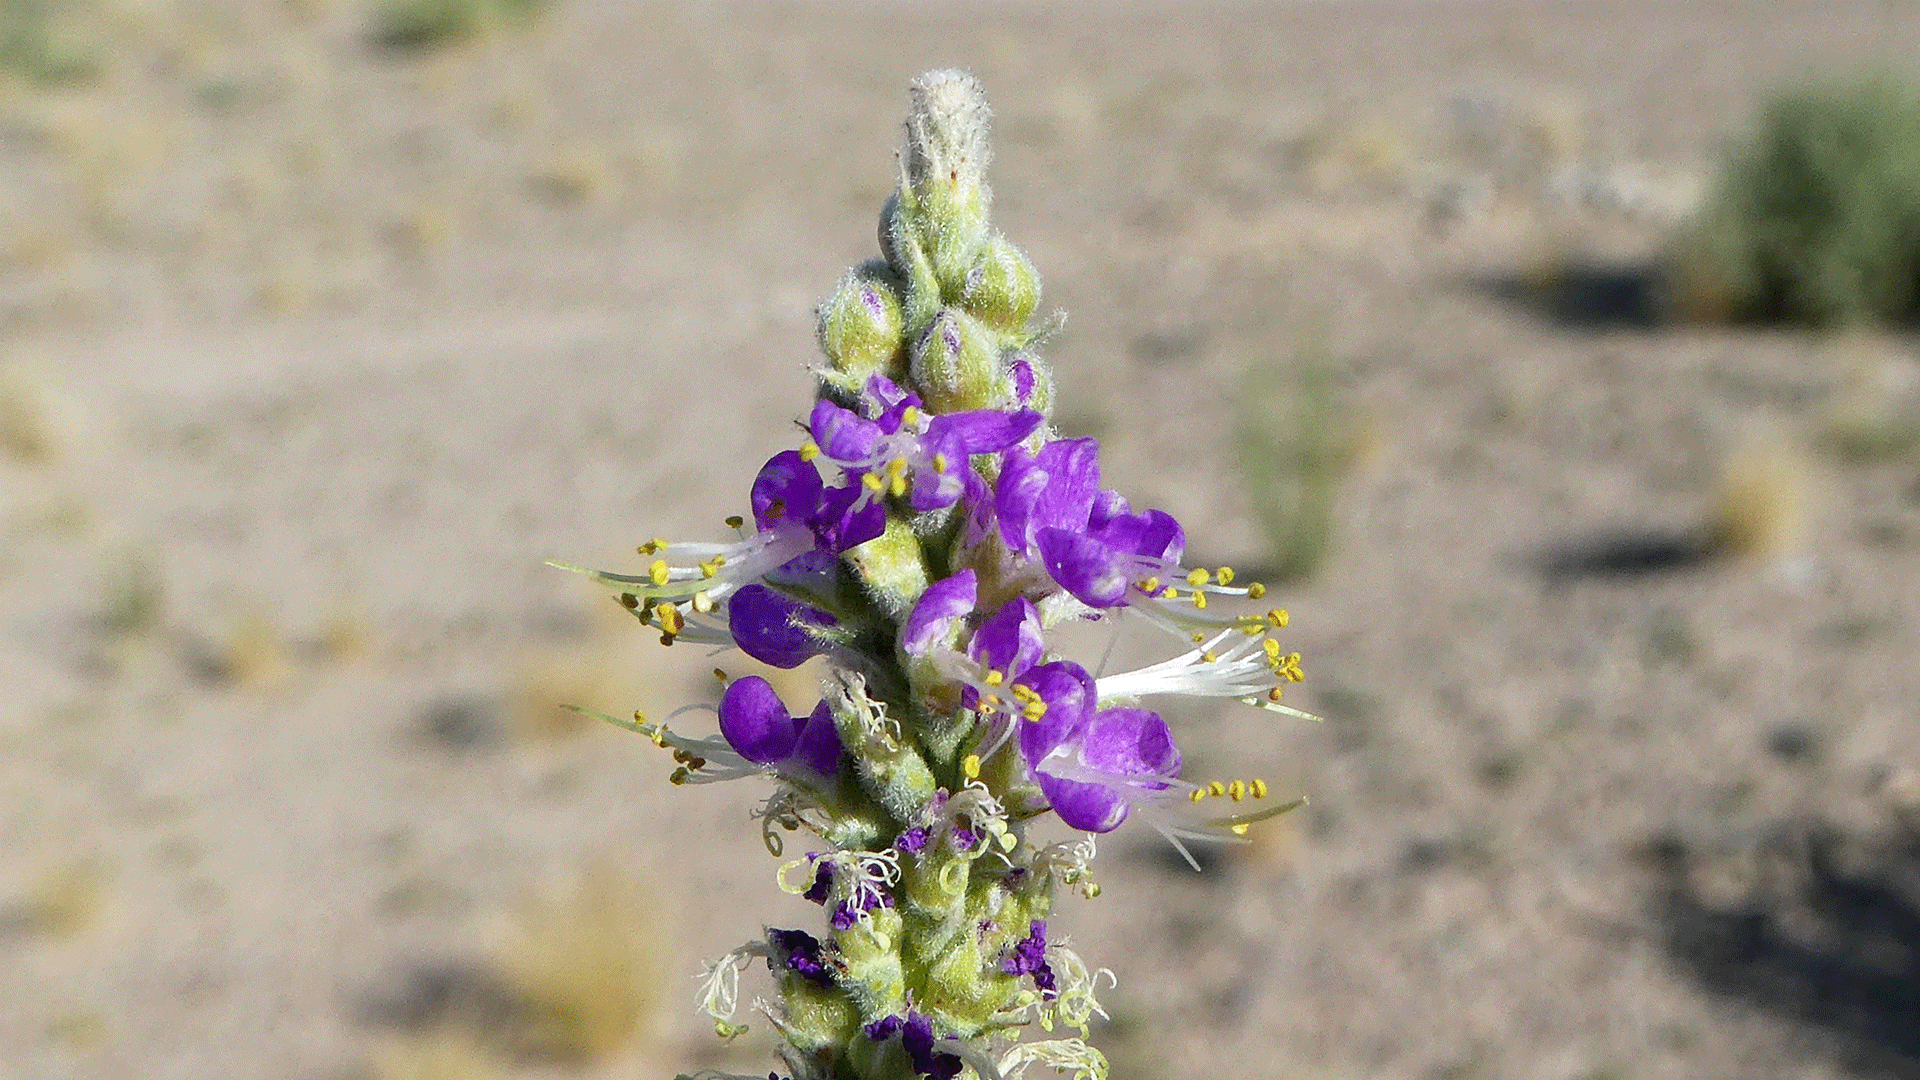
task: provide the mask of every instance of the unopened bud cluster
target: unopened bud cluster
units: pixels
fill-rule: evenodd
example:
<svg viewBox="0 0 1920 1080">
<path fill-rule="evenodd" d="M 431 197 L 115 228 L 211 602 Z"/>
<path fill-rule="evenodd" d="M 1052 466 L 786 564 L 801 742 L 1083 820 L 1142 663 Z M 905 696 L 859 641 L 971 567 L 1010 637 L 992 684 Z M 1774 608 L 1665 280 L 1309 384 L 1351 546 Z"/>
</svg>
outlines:
<svg viewBox="0 0 1920 1080">
<path fill-rule="evenodd" d="M 1048 927 L 1054 896 L 1063 887 L 1094 897 L 1094 837 L 1138 816 L 1173 841 L 1238 839 L 1251 823 L 1298 805 L 1270 803 L 1262 780 L 1190 781 L 1168 724 L 1145 702 L 1170 695 L 1234 698 L 1282 714 L 1281 688 L 1300 679 L 1299 659 L 1276 640 L 1287 613 L 1244 604 L 1265 594 L 1228 570 L 1183 566 L 1184 530 L 1164 511 L 1138 510 L 1100 483 L 1095 439 L 1057 437 L 1051 426 L 1052 377 L 1035 352 L 1040 281 L 1027 256 L 988 225 L 988 109 L 978 81 L 963 72 L 934 71 L 913 82 L 900 180 L 880 223 L 881 257 L 853 269 L 819 311 L 819 390 L 801 443 L 765 463 L 749 489 L 750 515 L 728 519 L 735 539 L 721 543 L 647 542 L 640 573 L 589 572 L 662 639 L 731 647 L 781 669 L 824 655 L 828 674 L 819 700 L 798 714 L 758 675 L 725 680 L 716 735 L 692 736 L 640 717 L 620 722 L 675 752 L 675 784 L 764 775 L 776 785 L 761 814 L 782 889 L 823 909 L 814 929 L 774 927 L 708 967 L 702 1000 L 722 1036 L 734 1035 L 741 974 L 756 959 L 771 969 L 776 997 L 760 1003 L 793 1080 L 887 1080 L 1012 1077 L 1034 1063 L 1079 1077 L 1105 1077 L 1106 1059 L 1084 1041 L 1100 979 Z M 1131 671 L 1099 674 L 1058 652 L 1049 638 L 1063 621 L 1138 618 L 1178 643 L 1166 661 Z M 1083 836 L 1045 845 L 1029 832 L 1049 815 Z M 787 853 L 786 834 L 805 830 L 815 850 Z"/>
</svg>

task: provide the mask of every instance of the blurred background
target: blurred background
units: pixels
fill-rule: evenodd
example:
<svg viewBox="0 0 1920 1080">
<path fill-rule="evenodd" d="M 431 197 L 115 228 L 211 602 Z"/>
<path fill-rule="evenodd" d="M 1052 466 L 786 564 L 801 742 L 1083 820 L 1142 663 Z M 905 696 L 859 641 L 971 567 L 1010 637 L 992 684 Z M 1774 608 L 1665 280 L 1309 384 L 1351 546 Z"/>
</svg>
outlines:
<svg viewBox="0 0 1920 1080">
<path fill-rule="evenodd" d="M 1107 483 L 1186 522 L 1196 560 L 1264 576 L 1291 610 L 1315 725 L 1234 708 L 1173 716 L 1195 774 L 1256 771 L 1313 801 L 1192 874 L 1148 828 L 1103 840 L 1100 899 L 1063 898 L 1052 925 L 1120 979 L 1094 1035 L 1122 1077 L 1612 1080 L 1920 1075 L 1920 355 L 1910 334 L 1920 289 L 1920 12 L 1903 0 L 1166 3 L 640 2 L 636 0 L 0 0 L 0 1077 L 390 1080 L 641 1076 L 770 1066 L 765 1025 L 723 1046 L 692 1007 L 700 961 L 814 909 L 774 889 L 749 784 L 673 789 L 665 754 L 558 704 L 658 715 L 714 694 L 710 657 L 660 647 L 590 585 L 541 565 L 549 557 L 622 569 L 647 537 L 713 538 L 811 397 L 813 307 L 875 243 L 909 77 L 931 66 L 971 67 L 996 106 L 995 219 L 1044 274 L 1063 431 L 1102 438 Z"/>
</svg>

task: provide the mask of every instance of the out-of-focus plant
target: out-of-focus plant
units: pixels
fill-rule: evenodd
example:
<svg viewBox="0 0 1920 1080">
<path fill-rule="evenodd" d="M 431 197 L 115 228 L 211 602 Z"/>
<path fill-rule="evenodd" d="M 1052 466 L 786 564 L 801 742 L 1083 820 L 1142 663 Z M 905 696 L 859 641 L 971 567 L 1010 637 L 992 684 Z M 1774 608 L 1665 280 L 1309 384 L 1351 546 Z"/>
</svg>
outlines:
<svg viewBox="0 0 1920 1080">
<path fill-rule="evenodd" d="M 62 5 L 46 0 L 0 0 L 0 72 L 38 84 L 57 84 L 81 81 L 93 75 L 97 68 L 96 57 L 76 39 L 71 26 L 71 4 Z"/>
<path fill-rule="evenodd" d="M 1325 332 L 1317 330 L 1284 371 L 1260 365 L 1247 371 L 1239 398 L 1238 461 L 1248 498 L 1265 544 L 1261 571 L 1269 580 L 1296 581 L 1311 577 L 1321 569 L 1332 551 L 1335 507 L 1339 485 L 1357 448 L 1339 399 L 1338 375 Z"/>
<path fill-rule="evenodd" d="M 1885 74 L 1803 86 L 1780 94 L 1765 108 L 1756 133 L 1730 153 L 1704 206 L 1681 230 L 1667 251 L 1665 271 L 1674 313 L 1687 318 L 1798 322 L 1824 326 L 1879 321 L 1909 321 L 1920 315 L 1920 89 Z"/>
<path fill-rule="evenodd" d="M 427 50 L 452 44 L 475 36 L 484 31 L 530 20 L 547 7 L 550 0 L 383 0 L 374 10 L 372 36 L 381 45 L 400 50 Z"/>
</svg>

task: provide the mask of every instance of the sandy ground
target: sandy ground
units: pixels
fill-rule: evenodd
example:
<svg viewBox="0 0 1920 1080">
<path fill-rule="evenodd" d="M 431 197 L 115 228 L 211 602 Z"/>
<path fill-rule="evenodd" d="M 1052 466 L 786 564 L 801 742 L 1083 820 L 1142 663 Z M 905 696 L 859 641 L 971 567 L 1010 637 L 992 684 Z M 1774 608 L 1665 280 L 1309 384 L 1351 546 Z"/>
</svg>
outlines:
<svg viewBox="0 0 1920 1080">
<path fill-rule="evenodd" d="M 639 738 L 560 721 L 553 701 L 659 714 L 711 695 L 710 658 L 662 650 L 543 558 L 616 564 L 643 538 L 712 536 L 808 402 L 813 306 L 872 247 L 907 78 L 937 64 L 975 69 L 997 105 L 996 220 L 1037 263 L 1069 326 L 1052 348 L 1068 430 L 1101 435 L 1111 484 L 1183 518 L 1205 562 L 1271 563 L 1233 434 L 1248 379 L 1285 389 L 1317 346 L 1335 365 L 1343 472 L 1325 569 L 1285 591 L 1322 726 L 1195 710 L 1175 717 L 1196 773 L 1258 768 L 1313 806 L 1195 876 L 1144 829 L 1103 843 L 1103 897 L 1065 901 L 1056 924 L 1119 979 L 1099 1041 L 1125 1076 L 1594 1080 L 1920 1075 L 1920 667 L 1920 463 L 1911 451 L 1861 463 L 1818 452 L 1839 417 L 1912 408 L 1920 365 L 1908 339 L 1674 327 L 1648 321 L 1634 274 L 1764 88 L 1805 72 L 1913 61 L 1920 13 L 1888 3 L 770 4 L 562 0 L 544 20 L 421 57 L 371 47 L 365 9 L 343 0 L 125 0 L 77 22 L 101 69 L 81 88 L 8 87 L 0 109 L 0 823 L 0 1078 L 405 1077 L 421 1041 L 483 1021 L 524 898 L 602 872 L 632 883 L 619 910 L 660 973 L 644 1034 L 587 1063 L 491 1052 L 497 1076 L 664 1076 L 698 1066 L 765 1069 L 763 1031 L 719 1049 L 689 1003 L 700 959 L 813 909 L 775 890 L 746 785 L 671 789 L 667 762 Z M 1666 558 L 1745 469 L 1763 476 L 1760 517 L 1782 525 L 1750 558 Z"/>
</svg>

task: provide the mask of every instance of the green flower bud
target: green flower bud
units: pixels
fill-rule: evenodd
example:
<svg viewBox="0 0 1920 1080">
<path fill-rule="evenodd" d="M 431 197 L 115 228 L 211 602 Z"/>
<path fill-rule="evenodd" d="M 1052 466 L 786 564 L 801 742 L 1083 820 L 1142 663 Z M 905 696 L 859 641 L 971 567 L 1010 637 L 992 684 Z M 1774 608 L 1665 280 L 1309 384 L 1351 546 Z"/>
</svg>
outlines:
<svg viewBox="0 0 1920 1080">
<path fill-rule="evenodd" d="M 917 332 L 927 324 L 941 305 L 941 291 L 931 263 L 916 232 L 911 215 L 904 209 L 901 190 L 896 190 L 889 198 L 882 211 L 879 229 L 880 247 L 885 260 L 898 278 L 905 282 L 905 323 L 909 333 Z"/>
<path fill-rule="evenodd" d="M 997 382 L 1002 374 L 992 333 L 970 315 L 951 307 L 940 310 L 915 344 L 909 366 L 910 385 L 932 412 L 942 413 L 993 407 Z"/>
<path fill-rule="evenodd" d="M 876 1019 L 905 1012 L 905 981 L 899 953 L 902 916 L 891 908 L 874 908 L 847 929 L 833 933 L 833 939 L 845 968 L 838 981 L 857 1007 L 861 1017 Z"/>
<path fill-rule="evenodd" d="M 872 602 L 889 618 L 897 622 L 904 619 L 929 584 L 929 573 L 920 541 L 908 520 L 896 514 L 890 514 L 883 534 L 846 552 L 843 558 L 858 577 Z"/>
<path fill-rule="evenodd" d="M 970 74 L 955 70 L 935 70 L 912 81 L 901 200 L 928 255 L 944 294 L 956 299 L 964 289 L 966 275 L 987 240 L 987 212 L 990 194 L 984 178 L 989 158 L 988 135 L 989 111 L 981 83 Z"/>
<path fill-rule="evenodd" d="M 1037 306 L 1040 298 L 1040 281 L 1036 269 L 1021 250 L 996 231 L 966 276 L 961 301 L 963 307 L 990 328 L 1008 332 L 1016 332 L 1023 329 Z"/>
<path fill-rule="evenodd" d="M 849 271 L 832 297 L 818 309 L 818 342 L 833 367 L 827 379 L 845 390 L 858 393 L 872 374 L 881 374 L 897 382 L 904 378 L 904 284 L 885 262 L 871 261 Z"/>
<path fill-rule="evenodd" d="M 790 972 L 781 982 L 786 1014 L 782 1022 L 782 1033 L 794 1047 L 810 1054 L 843 1046 L 860 1030 L 860 1015 L 852 1002 L 839 987 L 824 987 Z"/>
</svg>

